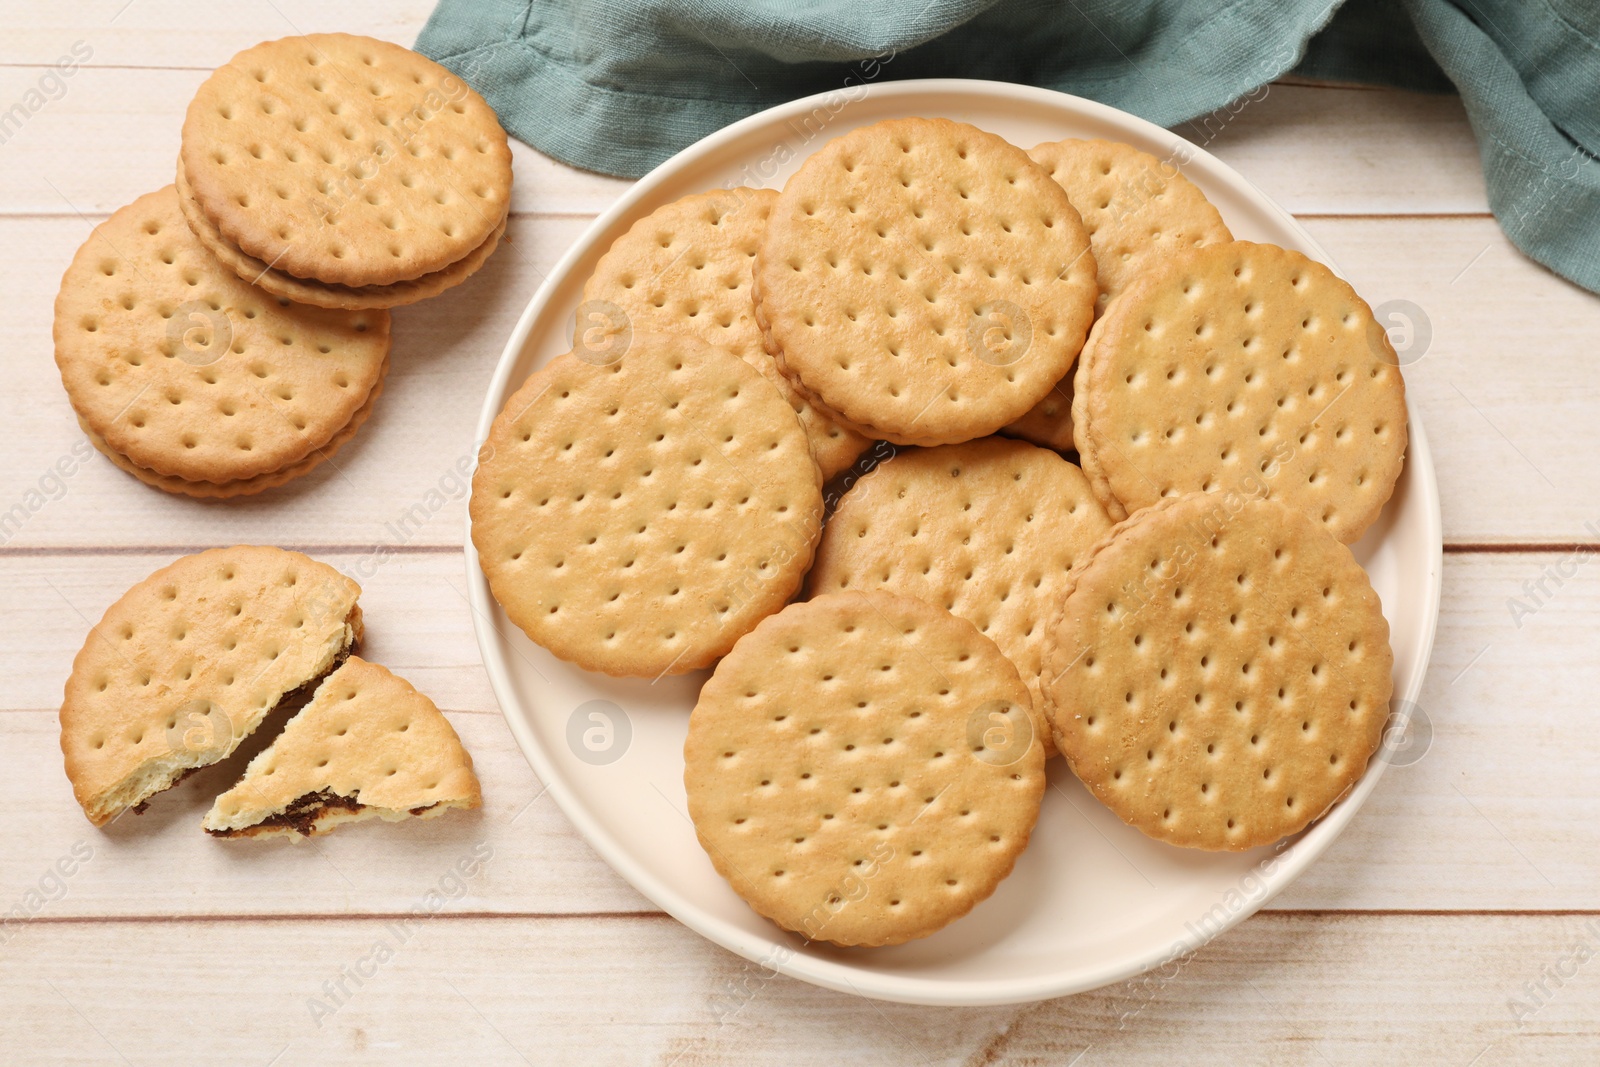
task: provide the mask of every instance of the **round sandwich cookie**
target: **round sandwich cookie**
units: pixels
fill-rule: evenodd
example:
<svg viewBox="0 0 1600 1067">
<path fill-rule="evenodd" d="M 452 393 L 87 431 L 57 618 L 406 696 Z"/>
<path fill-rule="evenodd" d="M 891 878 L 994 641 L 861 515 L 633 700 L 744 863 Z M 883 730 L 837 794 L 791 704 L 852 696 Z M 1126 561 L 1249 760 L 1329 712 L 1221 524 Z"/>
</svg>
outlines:
<svg viewBox="0 0 1600 1067">
<path fill-rule="evenodd" d="M 1049 450 L 1005 438 L 986 438 L 970 442 L 902 452 L 859 479 L 844 495 L 826 526 L 807 585 L 812 596 L 833 591 L 879 589 L 928 601 L 973 623 L 1015 664 L 1034 696 L 1034 727 L 1049 756 L 1055 749 L 1038 690 L 1038 676 L 1050 617 L 1058 606 L 1069 570 L 1108 532 L 1112 524 L 1079 469 Z"/>
<path fill-rule="evenodd" d="M 387 370 L 391 321 L 384 311 L 340 312 L 295 305 L 248 285 L 218 264 L 184 224 L 175 190 L 169 186 L 119 210 L 94 230 L 66 271 L 56 300 L 54 330 L 56 360 L 69 398 L 90 439 L 120 466 L 167 490 L 203 496 L 227 496 L 280 484 L 327 459 L 366 419 Z"/>
<path fill-rule="evenodd" d="M 1376 518 L 1396 487 L 1407 443 L 1405 389 L 1394 348 L 1366 302 L 1326 267 L 1298 253 L 1272 245 L 1234 242 L 1208 245 L 1178 255 L 1132 284 L 1097 322 L 1076 372 L 1073 420 L 1080 461 L 1108 512 L 1118 519 L 1174 494 L 1229 488 L 1278 500 L 1304 511 L 1345 543 L 1354 543 Z"/>
<path fill-rule="evenodd" d="M 1120 142 L 1070 139 L 1036 145 L 1029 153 L 1063 188 L 1083 219 L 1097 267 L 1099 292 L 1096 308 L 1097 316 L 1134 280 L 1180 250 L 1233 240 L 1216 207 L 1173 164 Z M 1008 434 L 1064 451 L 1073 450 L 1071 414 L 1071 379 L 1069 375 L 1034 408 L 1004 431 Z"/>
<path fill-rule="evenodd" d="M 1240 850 L 1271 843 L 1316 821 L 1360 779 L 1381 739 L 1392 689 L 1389 629 L 1370 581 L 1347 547 L 1300 510 L 1230 490 L 1168 497 L 1120 524 L 1074 571 L 1046 653 L 1042 686 L 1058 745 L 1083 783 L 1122 820 L 1159 841 L 1207 850 Z"/>
<path fill-rule="evenodd" d="M 807 401 L 780 371 L 764 347 L 751 296 L 752 267 L 777 191 L 736 187 L 693 195 L 660 207 L 634 224 L 602 257 L 584 288 L 574 343 L 597 351 L 634 331 L 683 334 L 739 355 L 771 380 L 791 403 L 804 426 L 825 479 L 851 466 L 870 441 L 837 423 Z"/>
<path fill-rule="evenodd" d="M 80 417 L 79 424 L 90 443 L 120 469 L 148 485 L 172 493 L 200 499 L 224 499 L 252 495 L 281 486 L 306 474 L 329 459 L 353 437 L 370 416 L 383 390 L 389 363 L 386 357 L 378 379 L 364 403 L 329 441 L 298 462 L 271 472 L 226 482 L 194 481 L 162 474 L 140 466 L 114 450 Z"/>
<path fill-rule="evenodd" d="M 422 278 L 464 260 L 491 238 L 505 218 L 511 186 L 511 156 L 504 131 L 488 104 L 453 73 L 413 51 L 375 39 L 335 33 L 283 38 L 246 49 L 214 72 L 199 88 L 185 115 L 179 164 L 198 209 L 239 253 L 293 277 L 347 287 L 381 286 Z"/>
<path fill-rule="evenodd" d="M 481 808 L 481 790 L 471 759 L 448 720 L 428 697 L 383 667 L 352 655 L 318 685 L 307 706 L 295 715 L 269 747 L 252 759 L 239 783 L 218 798 L 202 823 L 207 833 L 221 837 L 287 837 L 294 839 L 325 834 L 346 823 L 377 818 L 387 821 L 437 817 L 449 810 Z"/>
<path fill-rule="evenodd" d="M 560 657 L 591 671 L 652 677 L 708 667 L 762 618 L 782 607 L 797 590 L 811 561 L 822 519 L 821 477 L 799 420 L 780 391 L 740 357 L 681 335 L 632 333 L 627 345 L 561 355 L 534 373 L 510 399 L 494 422 L 474 476 L 470 507 L 473 540 L 493 594 L 509 616 L 530 638 Z"/>
<path fill-rule="evenodd" d="M 1019 149 L 976 127 L 943 119 L 893 119 L 855 130 L 823 146 L 789 179 L 771 213 L 755 269 L 756 307 L 768 348 L 801 391 L 865 435 L 904 444 L 946 444 L 986 436 L 1022 416 L 1069 370 L 1090 326 L 1097 289 L 1095 264 L 1081 220 L 1062 188 Z"/>
<path fill-rule="evenodd" d="M 135 585 L 108 609 L 75 658 L 60 711 L 61 743 L 68 777 L 88 819 L 98 826 L 174 784 L 188 772 L 226 759 L 280 702 L 312 685 L 338 666 L 359 643 L 362 630 L 358 585 L 331 567 L 298 553 L 270 547 L 235 546 L 184 557 Z"/>
<path fill-rule="evenodd" d="M 183 214 L 195 236 L 218 260 L 241 278 L 277 297 L 301 304 L 344 310 L 381 309 L 406 305 L 430 298 L 464 281 L 479 270 L 498 246 L 504 234 L 505 217 L 485 242 L 466 256 L 445 268 L 411 280 L 382 285 L 354 287 L 297 278 L 244 254 L 226 240 L 189 193 L 184 171 L 179 167 L 176 184 Z"/>
<path fill-rule="evenodd" d="M 688 807 L 701 843 L 718 871 L 756 912 L 809 940 L 864 946 L 894 945 L 933 933 L 972 910 L 1010 873 L 1036 822 L 1045 784 L 1043 747 L 1029 728 L 1030 695 L 1011 662 L 970 623 L 923 601 L 879 591 L 834 593 L 789 606 L 741 639 L 708 680 L 691 715 L 684 753 Z"/>
</svg>

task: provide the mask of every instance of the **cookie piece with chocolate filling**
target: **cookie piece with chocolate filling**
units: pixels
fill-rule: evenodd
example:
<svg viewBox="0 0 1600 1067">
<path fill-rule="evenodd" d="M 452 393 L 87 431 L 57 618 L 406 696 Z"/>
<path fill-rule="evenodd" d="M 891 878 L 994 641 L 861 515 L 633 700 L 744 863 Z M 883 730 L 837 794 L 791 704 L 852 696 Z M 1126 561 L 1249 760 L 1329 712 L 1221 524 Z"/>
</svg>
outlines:
<svg viewBox="0 0 1600 1067">
<path fill-rule="evenodd" d="M 447 719 L 430 699 L 383 667 L 352 656 L 319 686 L 308 705 L 290 721 L 276 741 L 251 761 L 239 783 L 218 798 L 202 824 L 209 834 L 224 837 L 286 836 L 292 839 L 325 834 L 340 824 L 374 818 L 396 821 L 411 817 L 432 818 L 451 808 L 480 808 L 482 794 L 469 756 Z"/>
<path fill-rule="evenodd" d="M 128 589 L 89 633 L 67 680 L 60 714 L 61 742 L 67 775 L 86 816 L 97 827 L 175 784 L 189 772 L 224 760 L 278 707 L 334 670 L 359 643 L 362 630 L 358 584 L 327 565 L 298 553 L 267 546 L 234 546 L 185 556 Z"/>
</svg>

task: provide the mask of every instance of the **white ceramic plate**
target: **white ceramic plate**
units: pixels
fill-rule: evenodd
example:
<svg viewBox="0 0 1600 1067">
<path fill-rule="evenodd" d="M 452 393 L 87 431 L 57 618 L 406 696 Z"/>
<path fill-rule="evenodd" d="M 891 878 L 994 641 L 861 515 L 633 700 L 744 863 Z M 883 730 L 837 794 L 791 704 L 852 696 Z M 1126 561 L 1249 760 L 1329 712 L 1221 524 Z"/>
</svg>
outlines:
<svg viewBox="0 0 1600 1067">
<path fill-rule="evenodd" d="M 764 966 L 825 987 L 896 1001 L 959 1006 L 1024 1002 L 1090 990 L 1164 964 L 1253 913 L 1330 846 L 1374 788 L 1386 762 L 1376 758 L 1351 794 L 1314 827 L 1281 845 L 1238 854 L 1210 854 L 1165 846 L 1126 826 L 1090 796 L 1059 759 L 1051 761 L 1050 786 L 1031 845 L 998 891 L 966 917 L 932 937 L 894 948 L 846 950 L 804 943 L 754 914 L 719 877 L 698 844 L 686 810 L 682 753 L 687 720 L 704 674 L 649 681 L 612 679 L 565 665 L 525 638 L 493 601 L 469 536 L 465 548 L 479 646 L 506 719 L 533 768 L 573 823 L 605 860 L 645 896 L 704 937 Z M 574 244 L 535 294 L 506 345 L 477 427 L 482 441 L 507 396 L 543 361 L 568 350 L 580 291 L 598 258 L 639 216 L 687 194 L 738 184 L 779 187 L 811 151 L 851 128 L 898 116 L 942 116 L 973 123 L 1024 147 L 1070 136 L 1122 140 L 1163 158 L 1188 159 L 1182 170 L 1217 206 L 1236 237 L 1285 245 L 1331 265 L 1330 257 L 1292 217 L 1229 167 L 1150 122 L 1086 100 L 1040 89 L 982 81 L 922 80 L 843 89 L 768 110 L 724 129 L 665 161 L 626 193 Z M 1393 500 L 1354 551 L 1371 575 L 1392 629 L 1397 707 L 1416 701 L 1432 644 L 1440 595 L 1442 544 L 1437 488 L 1426 436 L 1412 411 L 1408 460 Z"/>
</svg>

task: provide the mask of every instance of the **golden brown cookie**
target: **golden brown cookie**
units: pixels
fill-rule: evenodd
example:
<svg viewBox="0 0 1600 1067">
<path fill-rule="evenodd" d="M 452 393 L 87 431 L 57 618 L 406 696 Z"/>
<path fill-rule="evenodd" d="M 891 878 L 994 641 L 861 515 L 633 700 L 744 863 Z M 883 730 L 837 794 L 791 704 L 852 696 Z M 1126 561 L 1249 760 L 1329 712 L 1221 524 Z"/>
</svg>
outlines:
<svg viewBox="0 0 1600 1067">
<path fill-rule="evenodd" d="M 295 464 L 246 479 L 220 483 L 193 481 L 162 475 L 140 466 L 112 448 L 80 417 L 79 424 L 89 441 L 117 467 L 151 486 L 172 493 L 203 499 L 228 499 L 255 494 L 281 486 L 304 475 L 331 458 L 349 441 L 369 418 L 383 390 L 388 364 L 386 358 L 379 378 L 361 408 L 357 410 L 348 423 L 325 444 Z"/>
<path fill-rule="evenodd" d="M 1010 873 L 1036 822 L 1045 782 L 1043 749 L 1028 727 L 1029 694 L 1011 663 L 969 623 L 926 602 L 881 592 L 828 594 L 790 607 L 762 622 L 718 664 L 691 714 L 685 749 L 685 786 L 698 837 L 718 871 L 758 913 L 807 938 L 845 945 L 891 945 L 933 933 L 973 909 Z"/>
<path fill-rule="evenodd" d="M 302 837 L 326 834 L 341 824 L 375 818 L 396 822 L 410 817 L 433 818 L 449 810 L 481 807 L 481 791 L 471 760 L 450 723 L 429 698 L 381 666 L 353 656 L 320 683 L 308 705 L 291 719 L 271 746 L 252 759 L 239 783 L 218 798 L 202 823 L 209 834 L 225 837 Z"/>
<path fill-rule="evenodd" d="M 1061 185 L 1082 218 L 1097 265 L 1098 295 L 1097 314 L 1142 274 L 1181 251 L 1234 239 L 1217 210 L 1174 164 L 1120 142 L 1068 139 L 1037 145 L 1027 153 Z"/>
<path fill-rule="evenodd" d="M 1171 163 L 1116 141 L 1067 139 L 1038 145 L 1028 152 L 1063 187 L 1082 218 L 1097 265 L 1099 292 L 1096 315 L 1137 277 L 1183 249 L 1233 240 L 1216 207 Z M 1043 446 L 1065 451 L 1074 449 L 1071 418 L 1072 382 L 1069 374 L 1042 401 L 1003 432 Z"/>
<path fill-rule="evenodd" d="M 1076 371 L 1073 423 L 1081 464 L 1109 512 L 1116 519 L 1173 494 L 1229 488 L 1281 500 L 1321 521 L 1339 540 L 1352 544 L 1378 516 L 1401 472 L 1407 440 L 1405 390 L 1394 348 L 1364 300 L 1326 267 L 1298 253 L 1271 245 L 1234 242 L 1192 249 L 1142 277 L 1120 296 L 1095 326 Z"/>
<path fill-rule="evenodd" d="M 187 191 L 187 182 L 180 163 L 176 184 L 184 216 L 195 236 L 222 264 L 232 270 L 242 279 L 282 299 L 323 308 L 354 310 L 391 308 L 411 304 L 434 296 L 461 283 L 479 270 L 498 247 L 504 234 L 505 217 L 484 243 L 461 259 L 442 269 L 411 280 L 385 285 L 354 287 L 297 278 L 246 255 L 227 241 Z"/>
<path fill-rule="evenodd" d="M 1073 393 L 1073 375 L 1069 373 L 1057 383 L 1047 395 L 1018 420 L 1001 429 L 1000 433 L 1062 452 L 1073 452 L 1076 446 L 1073 439 L 1071 413 Z"/>
<path fill-rule="evenodd" d="M 265 42 L 239 53 L 202 83 L 184 118 L 180 166 L 203 213 L 239 252 L 295 277 L 348 286 L 388 285 L 441 271 L 481 247 L 505 217 L 511 185 L 511 159 L 506 137 L 492 109 L 458 77 L 429 59 L 394 44 L 346 34 L 317 34 Z"/>
<path fill-rule="evenodd" d="M 383 311 L 337 312 L 289 304 L 249 286 L 219 265 L 186 227 L 171 186 L 120 209 L 94 231 L 65 273 L 55 307 L 55 355 L 69 399 L 83 424 L 112 451 L 160 477 L 198 483 L 237 483 L 293 469 L 332 443 L 368 404 L 386 368 L 390 342 L 389 315 Z"/>
<path fill-rule="evenodd" d="M 1020 441 L 986 438 L 961 444 L 905 451 L 862 477 L 846 492 L 827 525 L 807 584 L 811 595 L 843 590 L 883 590 L 928 601 L 972 622 L 1013 661 L 1034 696 L 1035 726 L 1049 756 L 1055 752 L 1038 690 L 1038 672 L 1052 614 L 1057 608 L 1069 570 L 1112 526 L 1080 470 L 1054 453 Z"/>
<path fill-rule="evenodd" d="M 188 771 L 222 761 L 287 696 L 327 674 L 359 643 L 361 628 L 358 585 L 331 567 L 298 553 L 269 547 L 236 546 L 183 557 L 137 584 L 106 611 L 75 659 L 60 712 L 61 742 L 68 777 L 88 819 L 98 826 L 172 785 Z"/>
<path fill-rule="evenodd" d="M 530 376 L 495 420 L 474 477 L 470 508 L 473 542 L 495 598 L 532 640 L 583 668 L 619 675 L 657 676 L 708 667 L 761 619 L 784 605 L 798 588 L 812 557 L 823 513 L 819 473 L 799 419 L 777 388 L 741 358 L 682 335 L 633 333 L 626 348 L 609 346 L 600 357 L 584 349 L 558 357 Z"/>
<path fill-rule="evenodd" d="M 1362 775 L 1381 738 L 1392 688 L 1389 631 L 1376 593 L 1349 550 L 1302 511 L 1230 490 L 1169 497 L 1120 524 L 1073 573 L 1045 660 L 1043 690 L 1058 745 L 1080 780 L 1124 821 L 1157 840 L 1207 850 L 1238 850 L 1266 844 L 1302 829 L 1336 803 Z"/>
<path fill-rule="evenodd" d="M 756 306 L 768 349 L 807 396 L 869 436 L 913 444 L 952 443 L 987 435 L 1020 417 L 1048 392 L 1072 365 L 1091 322 L 1096 291 L 1094 260 L 1080 218 L 1062 189 L 1021 150 L 975 127 L 942 119 L 895 119 L 856 129 L 822 147 L 789 179 L 771 213 L 756 265 Z"/>
<path fill-rule="evenodd" d="M 659 208 L 639 220 L 610 246 L 584 288 L 575 345 L 601 346 L 631 331 L 682 333 L 740 356 L 770 379 L 791 403 L 804 426 L 825 479 L 849 467 L 870 441 L 843 427 L 815 408 L 793 387 L 764 348 L 751 297 L 752 266 L 777 191 L 737 188 L 695 194 Z"/>
</svg>

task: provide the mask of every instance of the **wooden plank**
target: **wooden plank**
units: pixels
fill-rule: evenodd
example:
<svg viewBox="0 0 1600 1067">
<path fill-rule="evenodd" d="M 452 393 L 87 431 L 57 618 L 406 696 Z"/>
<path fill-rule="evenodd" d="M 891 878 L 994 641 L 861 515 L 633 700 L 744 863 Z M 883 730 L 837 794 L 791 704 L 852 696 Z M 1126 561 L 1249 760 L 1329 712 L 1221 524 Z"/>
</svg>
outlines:
<svg viewBox="0 0 1600 1067">
<path fill-rule="evenodd" d="M 1594 338 L 1600 334 L 1600 299 L 1552 274 L 1517 251 L 1491 219 L 1410 219 L 1350 218 L 1307 220 L 1307 225 L 1376 310 L 1427 322 L 1432 335 L 1424 356 L 1415 347 L 1403 358 L 1410 400 L 1425 420 L 1440 485 L 1447 542 L 1600 541 L 1600 505 L 1596 504 L 1600 470 L 1590 459 L 1600 441 L 1600 376 L 1596 376 Z"/>
<path fill-rule="evenodd" d="M 1426 680 L 1414 714 L 1428 726 L 1416 734 L 1418 747 L 1400 761 L 1422 758 L 1411 765 L 1390 767 L 1375 793 L 1338 842 L 1279 901 L 1284 907 L 1484 908 L 1532 909 L 1600 906 L 1600 898 L 1581 886 L 1600 875 L 1600 832 L 1591 841 L 1587 820 L 1600 818 L 1600 803 L 1592 784 L 1600 743 L 1593 728 L 1593 694 L 1600 686 L 1600 659 L 1594 642 L 1594 621 L 1600 612 L 1600 555 L 1566 552 L 1543 554 L 1453 554 L 1446 557 L 1440 625 Z"/>
<path fill-rule="evenodd" d="M 235 783 L 245 761 L 269 739 L 265 735 L 223 766 L 199 773 L 154 801 L 143 815 L 124 817 L 101 831 L 90 826 L 76 807 L 61 769 L 55 713 L 0 713 L 0 732 L 16 760 L 28 754 L 40 770 L 0 782 L 0 795 L 26 813 L 31 827 L 14 836 L 0 865 L 1 912 L 23 902 L 62 856 L 93 854 L 67 882 L 66 895 L 37 909 L 43 917 L 238 915 L 360 915 L 404 912 L 419 894 L 417 871 L 442 870 L 480 845 L 492 851 L 496 862 L 462 902 L 462 910 L 487 913 L 648 912 L 657 910 L 610 870 L 577 834 L 532 773 L 498 713 L 446 712 L 472 755 L 484 789 L 484 809 L 406 825 L 378 824 L 316 842 L 228 842 L 209 839 L 199 825 L 217 795 Z"/>
<path fill-rule="evenodd" d="M 512 245 L 499 252 L 476 278 L 438 299 L 395 311 L 395 358 L 385 395 L 368 427 L 330 465 L 286 489 L 248 501 L 212 505 L 166 497 L 95 458 L 58 487 L 48 471 L 82 442 L 50 355 L 51 308 L 60 272 L 89 230 L 79 218 L 0 218 L 0 247 L 26 248 L 40 268 L 18 274 L 0 312 L 0 346 L 11 355 L 9 387 L 0 404 L 10 430 L 11 460 L 0 474 L 0 514 L 26 499 L 35 505 L 18 523 L 0 524 L 0 545 L 210 544 L 237 537 L 316 543 L 371 544 L 393 540 L 386 526 L 450 477 L 452 464 L 469 453 L 484 391 L 506 337 L 544 274 L 586 224 L 582 218 L 518 218 L 511 223 Z M 1426 422 L 1444 498 L 1446 539 L 1456 543 L 1597 540 L 1584 522 L 1600 523 L 1600 469 L 1587 458 L 1600 446 L 1600 426 L 1593 417 L 1600 394 L 1590 339 L 1600 334 L 1600 300 L 1550 275 L 1510 247 L 1492 220 L 1473 218 L 1383 219 L 1313 219 L 1308 224 L 1373 304 L 1408 300 L 1427 314 L 1433 337 L 1425 358 L 1406 367 L 1412 401 Z M 459 545 L 465 506 L 457 498 L 435 513 L 409 543 Z"/>
<path fill-rule="evenodd" d="M 1294 214 L 1351 214 L 1487 213 L 1487 197 L 1477 148 L 1460 98 L 1386 90 L 1329 88 L 1276 84 L 1229 119 L 1226 112 L 1177 127 L 1175 132 L 1210 150 Z"/>
<path fill-rule="evenodd" d="M 410 47 L 432 10 L 434 0 L 342 0 L 337 4 L 308 0 L 270 0 L 248 3 L 216 4 L 185 0 L 84 0 L 69 5 L 37 4 L 24 0 L 0 2 L 0 20 L 7 28 L 0 64 L 51 64 L 77 40 L 84 40 L 95 50 L 91 63 L 110 66 L 213 68 L 250 44 L 293 34 L 332 32 L 359 33 Z"/>
<path fill-rule="evenodd" d="M 1177 130 L 1222 157 L 1290 210 L 1299 213 L 1454 213 L 1487 211 L 1477 151 L 1458 98 L 1279 85 L 1229 118 L 1199 120 Z M 172 179 L 184 109 L 210 69 L 108 69 L 99 54 L 64 82 L 60 99 L 46 98 L 18 129 L 6 129 L 0 165 L 3 212 L 105 214 Z M 610 205 L 628 183 L 575 170 L 517 142 L 513 209 L 520 212 L 595 213 Z M 0 67 L 0 111 L 28 98 L 45 72 L 35 67 Z M 151 46 L 144 61 L 194 67 L 187 34 L 176 30 Z M 254 36 L 240 35 L 237 48 L 255 43 Z M 138 0 L 126 17 L 143 10 L 149 0 Z M 1327 152 L 1329 142 L 1341 145 L 1338 153 Z"/>
<path fill-rule="evenodd" d="M 441 298 L 395 310 L 391 372 L 373 417 L 351 443 L 311 475 L 277 492 L 222 504 L 172 497 L 142 485 L 97 455 L 58 482 L 50 473 L 83 442 L 52 358 L 51 325 L 59 274 L 90 230 L 81 220 L 73 219 L 0 219 L 0 243 L 16 240 L 47 265 L 14 280 L 20 291 L 0 304 L 0 345 L 8 352 L 16 383 L 0 397 L 0 409 L 21 452 L 0 474 L 0 514 L 22 501 L 25 512 L 0 525 L 0 542 L 11 545 L 156 544 L 218 543 L 241 538 L 369 544 L 396 542 L 390 523 L 404 525 L 406 544 L 460 545 L 465 512 L 457 465 L 473 456 L 473 432 L 492 371 L 520 312 L 546 272 L 586 224 L 584 219 L 512 219 L 510 238 L 478 274 Z M 429 511 L 425 522 L 400 523 L 402 514 L 419 504 Z M 430 492 L 443 492 L 449 502 L 441 509 L 429 510 Z"/>
<path fill-rule="evenodd" d="M 0 558 L 0 580 L 12 607 L 0 616 L 0 646 L 9 650 L 7 702 L 15 711 L 0 714 L 0 741 L 12 770 L 0 783 L 0 806 L 13 813 L 7 849 L 0 851 L 0 893 L 18 893 L 76 841 L 89 840 L 103 855 L 51 915 L 279 914 L 388 912 L 406 907 L 417 856 L 452 854 L 486 838 L 503 860 L 471 905 L 474 911 L 528 913 L 650 909 L 585 846 L 547 796 L 512 821 L 539 789 L 499 715 L 475 650 L 459 554 L 400 555 L 363 580 L 369 656 L 411 679 L 451 713 L 482 774 L 488 810 L 481 816 L 451 816 L 420 826 L 357 827 L 303 849 L 210 841 L 195 825 L 231 774 L 203 774 L 154 804 L 149 815 L 119 821 L 103 834 L 84 823 L 62 774 L 53 708 L 89 625 L 128 586 L 171 557 L 135 555 Z M 1424 759 L 1392 768 L 1341 840 L 1273 905 L 1293 909 L 1600 909 L 1600 802 L 1591 780 L 1600 755 L 1590 696 L 1600 688 L 1600 661 L 1591 638 L 1600 592 L 1591 570 L 1560 554 L 1468 554 L 1446 558 L 1443 622 L 1421 704 L 1432 734 Z M 1523 584 L 1544 580 L 1541 608 L 1514 618 L 1507 598 L 1528 599 Z M 348 570 L 362 563 L 361 553 L 322 552 L 319 557 Z"/>
<path fill-rule="evenodd" d="M 464 561 L 460 552 L 400 554 L 380 560 L 367 551 L 315 551 L 316 557 L 357 577 L 363 591 L 361 598 L 366 627 L 363 653 L 405 675 L 442 707 L 451 710 L 493 712 L 497 706 L 480 663 L 467 602 Z M 6 610 L 0 613 L 0 647 L 7 648 L 5 709 L 47 709 L 59 706 L 61 688 L 89 628 L 127 588 L 181 553 L 173 551 L 159 554 L 130 553 L 107 556 L 0 557 L 0 587 L 7 589 Z"/>
<path fill-rule="evenodd" d="M 1223 1063 L 1254 1066 L 1423 1062 L 1482 1066 L 1591 1063 L 1600 1040 L 1600 962 L 1576 962 L 1575 946 L 1600 947 L 1600 923 L 1591 917 L 1263 915 L 1160 975 L 1038 1005 L 956 1009 L 878 1003 L 800 984 L 717 949 L 667 918 L 458 920 L 449 904 L 404 930 L 378 921 L 40 925 L 15 935 L 0 973 L 0 1043 L 11 1049 L 51 1049 L 51 1063 L 158 1062 L 178 1047 L 204 1050 L 207 1063 L 333 1063 L 369 1056 L 387 1063 L 475 1062 L 693 1065 L 866 1063 L 892 1065 Z M 419 897 L 451 868 L 418 865 L 413 877 Z"/>
</svg>

